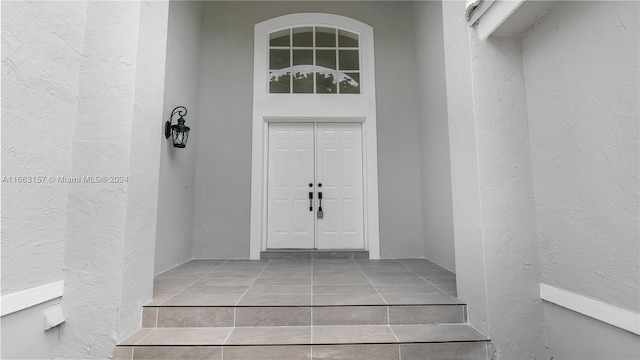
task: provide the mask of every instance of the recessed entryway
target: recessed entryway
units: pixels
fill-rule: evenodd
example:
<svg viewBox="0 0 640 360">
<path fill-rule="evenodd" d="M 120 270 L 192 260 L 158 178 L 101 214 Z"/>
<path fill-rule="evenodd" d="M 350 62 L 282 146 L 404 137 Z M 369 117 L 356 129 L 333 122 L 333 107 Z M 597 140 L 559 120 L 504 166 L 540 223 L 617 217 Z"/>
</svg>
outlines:
<svg viewBox="0 0 640 360">
<path fill-rule="evenodd" d="M 360 123 L 270 123 L 269 128 L 268 144 L 267 227 L 267 249 L 364 249 L 362 132 Z"/>
<path fill-rule="evenodd" d="M 378 198 L 376 99 L 373 27 L 341 15 L 305 13 L 285 15 L 255 25 L 253 103 L 250 259 L 260 259 L 260 252 L 270 249 L 354 249 L 367 250 L 373 260 L 380 257 Z M 318 212 L 320 205 L 320 193 L 322 193 L 322 215 Z M 274 172 L 274 166 L 282 169 Z"/>
</svg>

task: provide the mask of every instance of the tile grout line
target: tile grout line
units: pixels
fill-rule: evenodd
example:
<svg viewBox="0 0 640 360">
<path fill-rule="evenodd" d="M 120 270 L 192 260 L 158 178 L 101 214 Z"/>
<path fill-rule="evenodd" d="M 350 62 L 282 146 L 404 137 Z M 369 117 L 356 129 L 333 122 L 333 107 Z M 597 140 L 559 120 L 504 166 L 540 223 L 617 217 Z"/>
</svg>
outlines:
<svg viewBox="0 0 640 360">
<path fill-rule="evenodd" d="M 310 304 L 312 304 L 308 307 L 311 309 L 311 335 L 310 333 L 311 339 L 310 338 L 311 343 L 311 357 L 313 360 L 313 275 L 314 277 L 313 270 L 313 256 L 311 256 L 311 295 Z"/>
<path fill-rule="evenodd" d="M 390 331 L 393 335 L 396 340 L 396 343 L 397 341 L 398 345 L 400 345 L 400 341 L 399 339 L 393 330 L 390 325 L 387 325 L 387 327 L 388 327 Z"/>
<path fill-rule="evenodd" d="M 378 290 L 375 285 L 374 285 L 370 279 L 362 269 L 358 263 L 354 259 L 355 264 L 357 265 L 359 269 L 365 277 L 369 282 L 372 287 L 376 290 L 376 292 L 379 296 L 384 302 L 385 305 L 389 305 L 387 301 Z"/>
<path fill-rule="evenodd" d="M 163 305 L 174 297 L 180 294 L 185 290 L 201 280 L 205 277 L 213 272 L 226 263 L 229 260 L 224 260 L 223 262 L 193 282 L 181 290 L 174 294 L 166 300 L 157 306 L 161 306 Z M 189 261 L 193 261 L 193 258 L 192 260 Z M 154 279 L 155 281 L 155 276 Z"/>
<path fill-rule="evenodd" d="M 310 356 L 312 360 L 313 358 L 313 342 L 314 336 L 313 338 L 314 332 L 313 333 L 314 327 L 314 300 L 313 296 L 314 280 L 314 261 L 313 256 L 312 254 L 311 265 L 311 293 L 310 304 L 311 314 L 310 339 Z"/>
<path fill-rule="evenodd" d="M 383 300 L 387 306 L 387 319 L 388 323 L 387 326 L 391 333 L 392 333 L 398 344 L 398 346 L 400 346 L 400 342 L 397 336 L 391 327 L 389 323 L 390 322 L 389 315 L 389 305 L 385 298 L 382 295 L 364 272 L 358 263 L 356 261 L 356 264 L 360 269 L 364 276 L 369 280 L 371 284 L 379 295 Z M 403 266 L 405 265 L 400 264 Z"/>
<path fill-rule="evenodd" d="M 247 288 L 237 301 L 234 306 L 238 306 L 241 301 L 255 283 L 257 280 L 266 269 L 271 262 L 271 260 L 270 258 L 263 268 L 260 273 L 256 276 L 252 282 Z"/>
<path fill-rule="evenodd" d="M 224 341 L 223 341 L 221 346 L 223 347 L 226 346 L 229 339 L 231 335 L 235 330 L 236 329 L 234 326 L 228 334 Z"/>
<path fill-rule="evenodd" d="M 134 348 L 143 340 L 149 335 L 156 330 L 154 329 L 150 331 L 141 338 L 135 343 L 133 344 Z"/>
<path fill-rule="evenodd" d="M 390 326 L 390 306 L 388 305 L 386 306 L 387 314 L 387 325 Z"/>
<path fill-rule="evenodd" d="M 425 281 L 437 289 L 444 294 L 458 300 L 456 295 L 456 297 L 454 297 L 443 290 L 435 284 L 434 284 L 412 269 L 403 264 L 399 262 L 398 263 L 408 270 L 412 272 Z"/>
</svg>

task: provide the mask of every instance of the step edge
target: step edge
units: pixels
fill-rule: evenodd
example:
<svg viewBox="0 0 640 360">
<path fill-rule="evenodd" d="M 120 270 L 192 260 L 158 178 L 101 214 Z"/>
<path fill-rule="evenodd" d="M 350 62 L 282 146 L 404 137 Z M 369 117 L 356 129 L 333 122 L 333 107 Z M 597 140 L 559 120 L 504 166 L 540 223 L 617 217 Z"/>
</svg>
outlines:
<svg viewBox="0 0 640 360">
<path fill-rule="evenodd" d="M 410 306 L 414 307 L 421 306 L 467 306 L 467 303 L 459 303 L 455 304 L 449 303 L 433 303 L 429 304 L 355 304 L 333 305 L 161 305 L 163 304 L 155 305 L 143 305 L 142 308 L 172 308 L 176 307 L 181 308 L 315 308 L 338 307 L 393 307 Z"/>
<path fill-rule="evenodd" d="M 338 343 L 333 342 L 319 343 L 300 343 L 278 344 L 127 344 L 125 345 L 117 344 L 116 347 L 241 347 L 280 346 L 286 347 L 289 346 L 338 346 L 342 345 L 346 346 L 369 345 L 394 345 L 417 344 L 452 343 L 450 344 L 463 343 L 482 343 L 491 342 L 491 339 L 478 339 L 476 340 L 445 340 L 394 342 L 360 342 Z"/>
</svg>

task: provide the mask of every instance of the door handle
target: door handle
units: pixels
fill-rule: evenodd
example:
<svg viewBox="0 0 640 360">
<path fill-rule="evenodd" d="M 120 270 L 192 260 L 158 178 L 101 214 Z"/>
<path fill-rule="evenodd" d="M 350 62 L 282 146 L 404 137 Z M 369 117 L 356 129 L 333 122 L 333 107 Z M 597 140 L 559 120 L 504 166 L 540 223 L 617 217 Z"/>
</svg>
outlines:
<svg viewBox="0 0 640 360">
<path fill-rule="evenodd" d="M 312 191 L 308 193 L 308 196 L 310 203 L 309 211 L 313 211 L 313 193 Z"/>
<path fill-rule="evenodd" d="M 322 204 L 322 192 L 318 192 L 319 206 L 317 215 L 318 219 L 322 219 L 323 217 L 323 212 L 321 202 Z"/>
</svg>

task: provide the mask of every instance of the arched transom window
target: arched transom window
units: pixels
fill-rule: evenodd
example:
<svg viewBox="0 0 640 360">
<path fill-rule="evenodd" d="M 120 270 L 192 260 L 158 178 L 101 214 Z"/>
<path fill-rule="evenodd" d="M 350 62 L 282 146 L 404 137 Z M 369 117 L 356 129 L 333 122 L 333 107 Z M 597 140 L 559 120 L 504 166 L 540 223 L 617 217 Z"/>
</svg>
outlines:
<svg viewBox="0 0 640 360">
<path fill-rule="evenodd" d="M 345 30 L 327 27 L 311 26 L 291 28 L 270 33 L 269 38 L 269 93 L 324 94 L 360 94 L 361 90 L 360 42 L 359 35 Z"/>
</svg>

